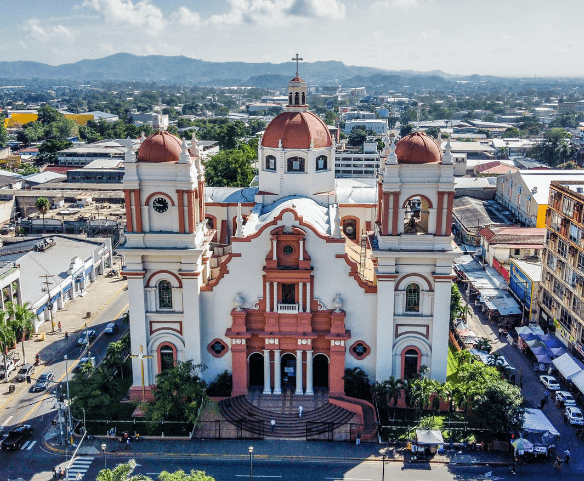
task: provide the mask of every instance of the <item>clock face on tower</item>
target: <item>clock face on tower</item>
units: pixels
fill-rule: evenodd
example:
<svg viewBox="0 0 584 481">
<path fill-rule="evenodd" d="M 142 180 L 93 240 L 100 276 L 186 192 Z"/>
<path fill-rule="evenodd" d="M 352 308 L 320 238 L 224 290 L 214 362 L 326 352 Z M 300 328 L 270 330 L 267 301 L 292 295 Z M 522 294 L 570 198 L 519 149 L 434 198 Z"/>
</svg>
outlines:
<svg viewBox="0 0 584 481">
<path fill-rule="evenodd" d="M 161 197 L 158 197 L 153 201 L 152 206 L 156 212 L 161 213 L 163 213 L 168 210 L 168 202 L 165 198 Z"/>
</svg>

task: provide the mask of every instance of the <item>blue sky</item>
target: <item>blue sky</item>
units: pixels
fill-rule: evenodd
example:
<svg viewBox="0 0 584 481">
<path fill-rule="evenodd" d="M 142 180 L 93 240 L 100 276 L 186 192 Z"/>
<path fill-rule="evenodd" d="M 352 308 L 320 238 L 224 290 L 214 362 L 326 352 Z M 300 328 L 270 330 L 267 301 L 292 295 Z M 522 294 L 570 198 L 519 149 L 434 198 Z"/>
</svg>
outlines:
<svg viewBox="0 0 584 481">
<path fill-rule="evenodd" d="M 426 71 L 439 69 L 452 74 L 487 74 L 505 76 L 584 76 L 584 0 L 222 0 L 1 0 L 3 41 L 0 45 L 0 60 L 32 60 L 55 65 L 124 52 L 140 55 L 179 55 L 211 61 L 286 62 L 297 52 L 307 61 L 338 60 L 350 65 L 372 66 L 386 69 Z"/>
</svg>

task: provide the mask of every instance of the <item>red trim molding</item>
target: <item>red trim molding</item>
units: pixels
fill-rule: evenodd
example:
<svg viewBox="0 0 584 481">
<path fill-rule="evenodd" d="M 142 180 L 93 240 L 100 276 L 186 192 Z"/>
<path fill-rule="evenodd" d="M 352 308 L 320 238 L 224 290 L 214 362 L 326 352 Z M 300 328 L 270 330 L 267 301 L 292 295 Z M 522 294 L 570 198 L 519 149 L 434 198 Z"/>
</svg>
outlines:
<svg viewBox="0 0 584 481">
<path fill-rule="evenodd" d="M 401 209 L 405 209 L 406 207 L 407 202 L 412 198 L 415 197 L 420 197 L 426 199 L 426 200 L 428 203 L 429 208 L 433 208 L 433 205 L 430 199 L 426 196 L 422 194 L 416 194 L 409 196 L 404 202 Z"/>
<path fill-rule="evenodd" d="M 185 233 L 184 210 L 184 196 L 183 192 L 185 192 L 181 189 L 179 189 L 175 192 L 177 193 L 178 203 L 178 212 L 179 228 L 179 232 L 181 233 Z"/>
<path fill-rule="evenodd" d="M 133 227 L 131 198 L 131 194 L 129 189 L 125 189 L 124 192 L 126 212 L 127 219 L 126 230 L 129 233 L 133 232 Z"/>
<path fill-rule="evenodd" d="M 160 331 L 172 331 L 176 332 L 181 335 L 183 334 L 182 323 L 181 321 L 149 321 L 150 335 Z M 174 327 L 169 326 L 165 327 L 159 327 L 155 329 L 153 327 L 154 323 L 159 324 L 165 324 L 174 325 L 178 324 L 179 328 L 178 329 Z"/>
<path fill-rule="evenodd" d="M 211 280 L 206 284 L 201 287 L 201 291 L 212 291 L 213 289 L 225 275 L 229 273 L 227 265 L 234 257 L 241 257 L 241 253 L 233 253 L 233 252 L 229 254 L 227 259 L 219 265 L 220 271 L 219 276 Z"/>
<path fill-rule="evenodd" d="M 146 286 L 150 287 L 150 283 L 153 277 L 159 274 L 167 274 L 175 278 L 179 284 L 179 287 L 182 288 L 182 282 L 180 278 L 174 273 L 170 271 L 164 270 L 159 270 L 150 275 L 146 283 Z"/>
<path fill-rule="evenodd" d="M 162 342 L 157 348 L 158 373 L 162 372 L 161 371 L 161 356 L 160 351 L 162 347 L 169 346 L 173 351 L 174 363 L 176 367 L 177 357 L 177 350 L 175 346 L 171 343 L 167 342 Z"/>
<path fill-rule="evenodd" d="M 419 372 L 421 365 L 422 354 L 420 350 L 420 349 L 415 346 L 405 346 L 401 353 L 401 374 L 400 378 L 402 379 L 404 378 L 405 358 L 405 354 L 408 350 L 412 349 L 416 351 L 417 351 L 418 355 L 417 360 L 417 372 Z"/>
<path fill-rule="evenodd" d="M 427 284 L 427 290 L 431 292 L 434 290 L 432 286 L 432 284 L 428 278 L 423 275 L 415 273 L 411 273 L 402 277 L 397 283 L 395 289 L 398 290 L 402 282 L 406 279 L 410 277 L 415 276 L 422 278 Z"/>
<path fill-rule="evenodd" d="M 155 193 L 151 193 L 147 198 L 144 204 L 146 206 L 148 206 L 150 201 L 152 197 L 157 196 L 162 196 L 168 198 L 173 206 L 175 206 L 175 203 L 171 196 L 166 193 L 162 192 L 153 192 Z"/>
<path fill-rule="evenodd" d="M 138 233 L 142 233 L 142 221 L 141 212 L 140 195 L 140 191 L 138 190 L 133 190 L 134 198 L 135 213 L 136 221 L 136 232 Z"/>
<path fill-rule="evenodd" d="M 344 254 L 338 254 L 334 257 L 339 258 L 343 258 L 347 264 L 350 268 L 349 276 L 353 277 L 356 280 L 360 287 L 364 289 L 366 293 L 377 293 L 377 286 L 371 282 L 363 279 L 361 277 L 358 273 L 358 268 L 357 263 L 353 261 L 349 258 L 348 254 Z"/>
</svg>

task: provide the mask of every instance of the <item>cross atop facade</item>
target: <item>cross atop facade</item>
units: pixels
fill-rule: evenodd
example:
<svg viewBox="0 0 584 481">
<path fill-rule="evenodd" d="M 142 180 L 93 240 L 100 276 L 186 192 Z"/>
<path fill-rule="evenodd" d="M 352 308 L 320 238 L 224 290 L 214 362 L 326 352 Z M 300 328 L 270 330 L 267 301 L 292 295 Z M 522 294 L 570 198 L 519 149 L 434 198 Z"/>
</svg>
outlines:
<svg viewBox="0 0 584 481">
<path fill-rule="evenodd" d="M 295 58 L 292 58 L 293 61 L 296 61 L 297 66 L 296 71 L 296 77 L 299 77 L 299 61 L 303 61 L 303 60 L 301 57 L 300 59 L 297 53 Z"/>
<path fill-rule="evenodd" d="M 144 368 L 144 359 L 147 359 L 155 357 L 151 355 L 145 355 L 143 351 L 143 347 L 141 344 L 139 354 L 134 355 L 130 355 L 131 358 L 136 358 L 140 360 L 141 361 L 141 365 L 142 395 L 142 402 L 146 401 L 145 400 L 145 389 Z"/>
</svg>

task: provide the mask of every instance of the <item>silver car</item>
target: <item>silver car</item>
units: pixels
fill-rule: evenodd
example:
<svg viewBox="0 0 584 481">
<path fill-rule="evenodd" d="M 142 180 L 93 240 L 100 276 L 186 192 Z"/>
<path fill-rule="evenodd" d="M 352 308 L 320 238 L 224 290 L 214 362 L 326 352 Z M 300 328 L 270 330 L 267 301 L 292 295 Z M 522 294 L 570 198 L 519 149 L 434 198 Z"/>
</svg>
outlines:
<svg viewBox="0 0 584 481">
<path fill-rule="evenodd" d="M 22 382 L 26 380 L 27 376 L 32 376 L 30 375 L 34 374 L 35 370 L 34 366 L 30 364 L 24 364 L 19 370 L 15 379 L 18 382 Z"/>
</svg>

